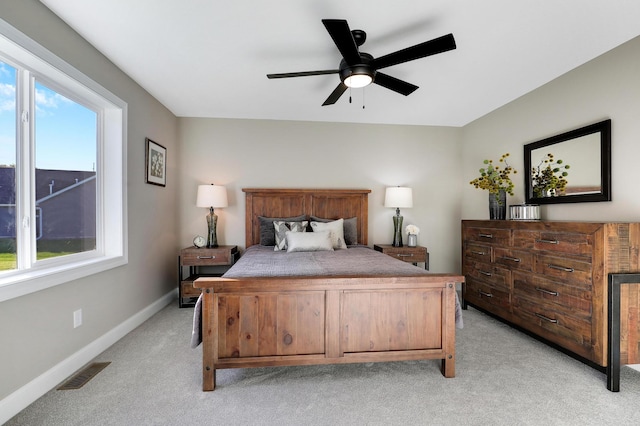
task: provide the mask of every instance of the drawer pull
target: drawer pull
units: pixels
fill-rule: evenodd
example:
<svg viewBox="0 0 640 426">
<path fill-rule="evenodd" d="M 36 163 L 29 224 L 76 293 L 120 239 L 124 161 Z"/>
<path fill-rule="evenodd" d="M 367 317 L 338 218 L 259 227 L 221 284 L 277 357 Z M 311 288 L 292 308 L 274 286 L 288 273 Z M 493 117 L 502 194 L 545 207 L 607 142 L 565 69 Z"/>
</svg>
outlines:
<svg viewBox="0 0 640 426">
<path fill-rule="evenodd" d="M 479 237 L 483 238 L 487 238 L 492 239 L 493 237 L 493 235 L 491 234 L 487 234 L 481 233 L 480 232 Z"/>
<path fill-rule="evenodd" d="M 546 294 L 554 296 L 558 296 L 559 293 L 554 291 L 550 291 L 539 287 L 535 287 L 536 291 Z"/>
<path fill-rule="evenodd" d="M 555 244 L 559 244 L 559 241 L 557 240 L 551 240 L 539 239 L 534 240 L 539 243 Z"/>
<path fill-rule="evenodd" d="M 478 293 L 482 296 L 488 297 L 491 298 L 493 297 L 493 295 L 489 293 L 484 292 L 480 290 L 478 290 Z"/>
<path fill-rule="evenodd" d="M 554 324 L 558 323 L 558 321 L 557 319 L 553 319 L 541 314 L 537 313 L 534 314 L 539 318 L 548 322 L 554 323 Z"/>
<path fill-rule="evenodd" d="M 401 253 L 397 254 L 397 257 L 412 257 L 415 255 L 413 254 L 399 254 Z"/>
<path fill-rule="evenodd" d="M 502 259 L 514 262 L 519 262 L 522 260 L 519 258 L 504 256 L 502 256 L 501 259 Z"/>
<path fill-rule="evenodd" d="M 201 260 L 206 259 L 214 259 L 217 257 L 215 256 L 197 256 L 197 259 Z"/>
<path fill-rule="evenodd" d="M 477 251 L 471 251 L 472 254 L 479 255 L 483 256 L 487 254 L 488 253 Z"/>
<path fill-rule="evenodd" d="M 490 277 L 492 276 L 492 273 L 484 271 L 479 270 L 478 272 L 483 275 Z"/>
<path fill-rule="evenodd" d="M 557 265 L 552 264 L 548 264 L 547 267 L 551 269 L 554 269 L 566 272 L 574 272 L 574 269 Z"/>
</svg>

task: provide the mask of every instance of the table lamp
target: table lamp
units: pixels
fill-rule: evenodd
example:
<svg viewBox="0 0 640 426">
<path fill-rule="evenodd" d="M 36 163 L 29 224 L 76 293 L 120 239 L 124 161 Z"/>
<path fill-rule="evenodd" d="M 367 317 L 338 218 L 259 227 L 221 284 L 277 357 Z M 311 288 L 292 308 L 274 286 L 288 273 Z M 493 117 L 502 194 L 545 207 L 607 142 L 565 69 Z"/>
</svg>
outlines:
<svg viewBox="0 0 640 426">
<path fill-rule="evenodd" d="M 208 185 L 198 185 L 196 206 L 201 207 L 210 208 L 210 213 L 206 216 L 208 228 L 207 248 L 213 248 L 218 247 L 216 231 L 218 217 L 214 212 L 214 208 L 223 208 L 228 206 L 226 187 L 217 185 L 212 184 Z"/>
<path fill-rule="evenodd" d="M 384 206 L 388 208 L 396 208 L 396 214 L 393 218 L 394 228 L 394 233 L 393 246 L 398 247 L 403 247 L 402 238 L 402 228 L 403 216 L 400 215 L 400 208 L 413 208 L 412 189 L 407 187 L 397 187 L 390 187 L 386 189 Z"/>
</svg>

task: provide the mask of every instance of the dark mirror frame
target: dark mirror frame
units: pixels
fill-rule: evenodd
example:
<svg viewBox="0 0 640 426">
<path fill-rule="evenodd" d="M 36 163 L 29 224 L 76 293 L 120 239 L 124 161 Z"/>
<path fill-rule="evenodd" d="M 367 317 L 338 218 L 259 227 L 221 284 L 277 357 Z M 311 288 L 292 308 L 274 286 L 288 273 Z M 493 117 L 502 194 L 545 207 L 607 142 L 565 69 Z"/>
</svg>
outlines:
<svg viewBox="0 0 640 426">
<path fill-rule="evenodd" d="M 609 119 L 600 122 L 554 136 L 535 142 L 524 145 L 525 185 L 525 199 L 527 204 L 547 204 L 589 202 L 611 201 L 611 120 Z M 562 143 L 577 138 L 589 135 L 595 133 L 600 133 L 600 161 L 601 165 L 600 169 L 601 173 L 600 179 L 601 185 L 601 190 L 599 193 L 558 195 L 551 197 L 534 197 L 533 192 L 531 172 L 532 168 L 531 159 L 532 151 L 544 147 Z"/>
</svg>

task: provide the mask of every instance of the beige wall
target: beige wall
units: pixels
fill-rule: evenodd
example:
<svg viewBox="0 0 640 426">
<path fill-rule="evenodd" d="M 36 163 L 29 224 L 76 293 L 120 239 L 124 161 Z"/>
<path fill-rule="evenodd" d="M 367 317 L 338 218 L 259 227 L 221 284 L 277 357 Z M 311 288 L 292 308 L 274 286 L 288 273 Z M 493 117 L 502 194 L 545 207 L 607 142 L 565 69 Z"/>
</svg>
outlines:
<svg viewBox="0 0 640 426">
<path fill-rule="evenodd" d="M 449 237 L 459 234 L 458 216 L 460 183 L 458 178 L 460 129 L 440 127 L 369 125 L 333 123 L 181 118 L 179 136 L 182 154 L 179 166 L 182 175 L 179 199 L 181 231 L 180 240 L 187 247 L 196 234 L 206 235 L 205 210 L 195 206 L 197 184 L 209 183 L 227 186 L 230 207 L 216 210 L 218 217 L 218 243 L 244 245 L 244 196 L 243 187 L 319 188 L 363 188 L 372 190 L 369 199 L 369 244 L 393 242 L 393 209 L 383 208 L 385 187 L 399 185 L 413 187 L 415 208 L 402 210 L 405 225 L 414 224 L 420 227 L 419 244 L 427 246 L 431 254 L 431 271 L 451 272 L 457 269 L 459 239 Z"/>
<path fill-rule="evenodd" d="M 176 276 L 177 225 L 176 194 L 178 189 L 177 176 L 178 153 L 176 140 L 177 120 L 171 113 L 100 54 L 36 0 L 5 0 L 0 3 L 0 17 L 83 72 L 128 103 L 128 232 L 129 264 L 122 267 L 35 293 L 0 303 L 0 401 L 115 328 L 174 289 Z M 168 148 L 168 183 L 166 188 L 144 184 L 145 137 L 150 137 Z M 83 309 L 83 326 L 73 330 L 73 311 L 77 309 Z"/>
<path fill-rule="evenodd" d="M 508 199 L 508 204 L 516 204 L 524 202 L 523 148 L 525 144 L 609 118 L 612 120 L 612 202 L 546 205 L 541 206 L 542 219 L 570 220 L 601 220 L 640 221 L 640 194 L 637 183 L 640 179 L 640 168 L 637 163 L 640 156 L 640 57 L 640 38 L 636 38 L 468 125 L 463 128 L 463 154 L 461 162 L 464 179 L 462 198 L 462 217 L 466 219 L 488 218 L 486 192 L 478 190 L 467 183 L 476 176 L 484 158 L 498 158 L 504 152 L 511 152 L 511 162 L 518 170 L 515 196 Z M 571 159 L 564 158 L 570 165 Z"/>
</svg>

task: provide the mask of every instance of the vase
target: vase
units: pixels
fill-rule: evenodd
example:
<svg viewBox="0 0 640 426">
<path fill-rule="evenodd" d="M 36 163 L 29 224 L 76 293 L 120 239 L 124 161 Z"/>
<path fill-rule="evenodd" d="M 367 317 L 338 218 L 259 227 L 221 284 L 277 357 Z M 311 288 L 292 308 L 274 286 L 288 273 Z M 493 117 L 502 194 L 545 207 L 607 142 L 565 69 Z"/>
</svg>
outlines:
<svg viewBox="0 0 640 426">
<path fill-rule="evenodd" d="M 415 234 L 408 234 L 407 242 L 407 246 L 410 247 L 416 247 L 417 245 L 417 235 Z"/>
<path fill-rule="evenodd" d="M 506 220 L 506 193 L 504 190 L 500 190 L 498 194 L 493 193 L 489 193 L 489 214 L 491 220 Z"/>
</svg>

